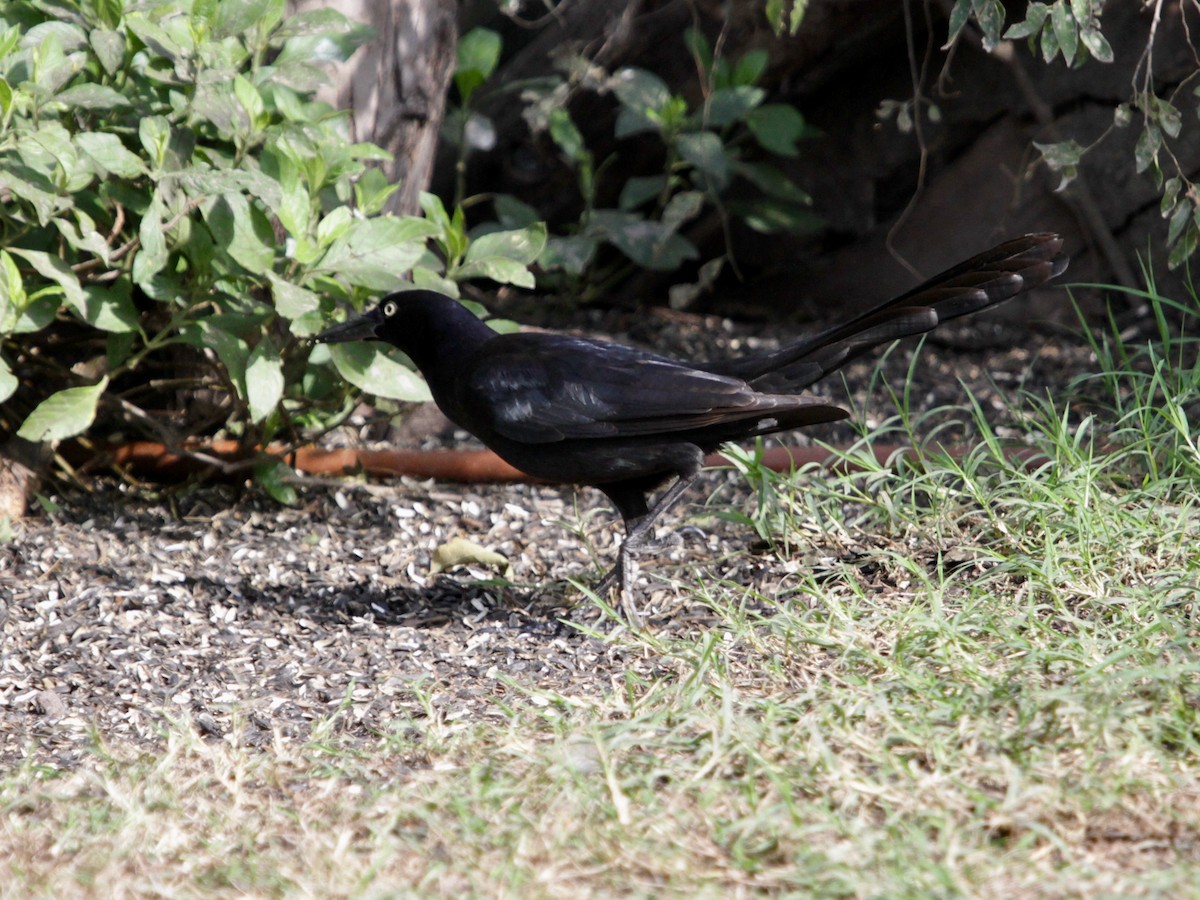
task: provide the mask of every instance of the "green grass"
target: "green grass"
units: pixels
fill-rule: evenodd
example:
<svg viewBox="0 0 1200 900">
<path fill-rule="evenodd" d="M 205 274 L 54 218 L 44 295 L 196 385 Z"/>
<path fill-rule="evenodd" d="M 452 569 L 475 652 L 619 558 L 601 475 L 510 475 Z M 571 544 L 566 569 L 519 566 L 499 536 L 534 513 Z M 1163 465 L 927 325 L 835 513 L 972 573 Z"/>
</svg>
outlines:
<svg viewBox="0 0 1200 900">
<path fill-rule="evenodd" d="M 746 518 L 785 555 L 804 548 L 825 562 L 798 567 L 773 597 L 683 571 L 673 577 L 713 610 L 718 626 L 686 633 L 611 636 L 615 652 L 654 658 L 656 678 L 624 677 L 601 704 L 502 679 L 496 682 L 495 715 L 472 721 L 444 719 L 433 702 L 369 746 L 344 742 L 333 719 L 310 742 L 257 749 L 199 739 L 186 721 L 168 726 L 161 751 L 140 754 L 95 740 L 91 762 L 71 772 L 31 766 L 0 776 L 0 891 L 13 896 L 209 894 L 574 896 L 619 893 L 724 897 L 767 891 L 831 897 L 1032 896 L 1200 896 L 1200 464 L 1191 421 L 1200 405 L 1195 345 L 1163 319 L 1158 341 L 1143 348 L 1097 339 L 1097 368 L 1055 398 L 1016 398 L 1039 458 L 1012 461 L 976 409 L 979 445 L 957 460 L 932 453 L 889 470 L 852 451 L 862 467 L 853 473 L 785 478 L 739 459 L 759 502 Z M 915 418 L 902 412 L 871 439 L 931 434 L 947 412 Z"/>
</svg>

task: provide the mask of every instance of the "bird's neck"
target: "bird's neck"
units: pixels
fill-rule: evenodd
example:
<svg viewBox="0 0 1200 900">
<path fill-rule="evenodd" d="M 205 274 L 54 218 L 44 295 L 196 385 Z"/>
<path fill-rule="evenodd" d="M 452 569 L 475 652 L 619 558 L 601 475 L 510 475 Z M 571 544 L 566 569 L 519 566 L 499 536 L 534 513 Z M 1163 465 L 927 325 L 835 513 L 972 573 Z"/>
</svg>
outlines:
<svg viewBox="0 0 1200 900">
<path fill-rule="evenodd" d="M 483 345 L 497 336 L 496 332 L 467 309 L 457 304 L 441 308 L 437 314 L 424 317 L 419 326 L 408 331 L 402 348 L 428 380 L 439 378 L 433 373 L 438 370 L 452 370 L 459 366 Z"/>
</svg>

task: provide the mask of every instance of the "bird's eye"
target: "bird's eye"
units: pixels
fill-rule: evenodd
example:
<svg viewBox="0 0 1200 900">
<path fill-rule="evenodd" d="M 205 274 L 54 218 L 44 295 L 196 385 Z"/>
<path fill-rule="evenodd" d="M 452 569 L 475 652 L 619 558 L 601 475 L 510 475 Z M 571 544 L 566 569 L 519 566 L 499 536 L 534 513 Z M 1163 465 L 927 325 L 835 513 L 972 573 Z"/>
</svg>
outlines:
<svg viewBox="0 0 1200 900">
<path fill-rule="evenodd" d="M 384 304 L 383 310 L 384 316 L 390 318 L 396 314 L 398 310 L 397 304 L 394 301 L 390 301 Z"/>
</svg>

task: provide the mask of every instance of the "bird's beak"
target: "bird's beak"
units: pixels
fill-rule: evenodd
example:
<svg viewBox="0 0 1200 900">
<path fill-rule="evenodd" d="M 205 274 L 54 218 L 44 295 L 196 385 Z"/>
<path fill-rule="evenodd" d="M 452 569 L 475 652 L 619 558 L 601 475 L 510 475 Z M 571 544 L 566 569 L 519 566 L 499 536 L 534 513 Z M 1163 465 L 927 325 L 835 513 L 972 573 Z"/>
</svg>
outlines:
<svg viewBox="0 0 1200 900">
<path fill-rule="evenodd" d="M 376 330 L 381 322 L 381 316 L 375 315 L 377 311 L 373 310 L 365 314 L 351 319 L 341 324 L 328 328 L 316 336 L 314 340 L 321 343 L 339 343 L 377 339 Z"/>
</svg>

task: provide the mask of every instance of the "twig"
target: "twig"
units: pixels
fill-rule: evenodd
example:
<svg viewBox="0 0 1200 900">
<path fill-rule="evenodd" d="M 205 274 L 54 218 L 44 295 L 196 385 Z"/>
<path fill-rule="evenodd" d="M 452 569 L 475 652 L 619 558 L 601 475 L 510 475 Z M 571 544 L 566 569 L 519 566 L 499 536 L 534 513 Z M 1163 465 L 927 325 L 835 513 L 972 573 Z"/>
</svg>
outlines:
<svg viewBox="0 0 1200 900">
<path fill-rule="evenodd" d="M 924 276 L 895 248 L 894 238 L 915 207 L 924 190 L 928 159 L 928 147 L 923 133 L 921 104 L 929 59 L 932 52 L 932 24 L 929 20 L 928 6 L 925 7 L 928 33 L 926 50 L 919 71 L 916 64 L 916 55 L 911 6 L 911 0 L 904 0 L 903 6 L 906 42 L 913 90 L 913 126 L 919 149 L 919 164 L 916 185 L 908 202 L 889 230 L 885 238 L 885 246 L 891 256 L 914 277 L 919 279 Z"/>
<path fill-rule="evenodd" d="M 107 265 L 122 258 L 132 251 L 140 248 L 140 237 L 134 236 L 111 253 L 106 261 L 96 256 L 71 266 L 72 271 L 78 273 L 87 272 L 101 265 Z M 190 199 L 179 212 L 160 227 L 164 235 L 206 200 L 205 195 Z M 113 228 L 105 242 L 111 245 L 124 222 L 123 207 L 118 203 Z M 106 276 L 97 276 L 97 281 Z"/>
</svg>

